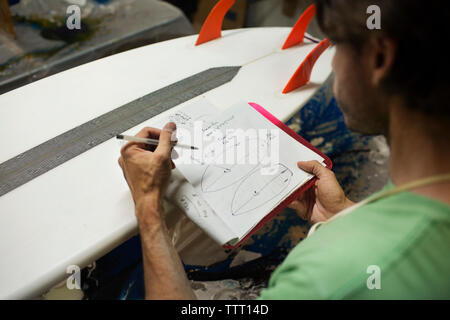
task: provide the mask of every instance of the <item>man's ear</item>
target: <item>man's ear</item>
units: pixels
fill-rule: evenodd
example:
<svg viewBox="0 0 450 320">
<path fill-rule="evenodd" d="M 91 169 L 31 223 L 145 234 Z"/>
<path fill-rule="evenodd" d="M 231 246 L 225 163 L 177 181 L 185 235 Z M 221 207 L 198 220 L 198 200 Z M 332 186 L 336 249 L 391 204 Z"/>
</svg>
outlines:
<svg viewBox="0 0 450 320">
<path fill-rule="evenodd" d="M 369 64 L 371 65 L 369 66 L 371 73 L 371 81 L 374 86 L 378 86 L 382 80 L 384 78 L 389 74 L 391 70 L 395 60 L 397 49 L 397 45 L 392 39 L 383 37 L 373 37 L 370 43 L 371 55 L 370 53 L 371 58 Z"/>
</svg>

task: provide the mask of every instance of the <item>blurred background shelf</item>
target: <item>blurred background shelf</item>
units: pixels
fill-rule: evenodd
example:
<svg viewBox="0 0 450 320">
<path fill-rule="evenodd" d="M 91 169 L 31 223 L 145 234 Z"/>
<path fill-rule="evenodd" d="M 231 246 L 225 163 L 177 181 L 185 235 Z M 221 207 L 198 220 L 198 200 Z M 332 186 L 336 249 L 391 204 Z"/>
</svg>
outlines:
<svg viewBox="0 0 450 320">
<path fill-rule="evenodd" d="M 191 24 L 181 10 L 163 1 L 147 0 L 79 0 L 75 1 L 53 0 L 22 0 L 10 7 L 16 38 L 10 33 L 4 32 L 0 33 L 0 94 L 64 70 L 110 55 L 145 45 L 178 37 L 193 34 L 194 30 Z M 69 16 L 66 11 L 70 4 L 79 4 L 81 11 L 81 29 L 69 30 L 66 26 L 66 21 Z M 5 4 L 5 0 L 0 0 Z"/>
<path fill-rule="evenodd" d="M 170 0 L 166 1 L 146 0 L 0 0 L 0 94 L 56 73 L 103 57 L 152 43 L 198 33 L 205 19 L 217 1 L 209 0 Z M 311 0 L 238 0 L 224 18 L 223 30 L 247 27 L 284 26 L 293 26 L 300 15 L 312 2 Z M 81 30 L 70 30 L 66 28 L 67 8 L 74 3 L 81 8 Z M 317 37 L 322 36 L 314 19 L 307 32 Z"/>
</svg>

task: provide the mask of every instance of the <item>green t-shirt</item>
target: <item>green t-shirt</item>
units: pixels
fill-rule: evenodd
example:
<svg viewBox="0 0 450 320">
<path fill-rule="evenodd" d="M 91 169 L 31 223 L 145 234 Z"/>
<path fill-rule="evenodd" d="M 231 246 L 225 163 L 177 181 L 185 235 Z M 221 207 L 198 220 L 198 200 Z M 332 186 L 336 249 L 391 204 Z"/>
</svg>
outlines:
<svg viewBox="0 0 450 320">
<path fill-rule="evenodd" d="M 262 291 L 260 299 L 450 299 L 450 206 L 443 203 L 408 192 L 404 192 L 371 203 L 318 228 L 312 235 L 304 240 L 292 250 L 285 260 L 272 274 L 268 288 Z M 393 188 L 390 182 L 382 191 Z"/>
</svg>

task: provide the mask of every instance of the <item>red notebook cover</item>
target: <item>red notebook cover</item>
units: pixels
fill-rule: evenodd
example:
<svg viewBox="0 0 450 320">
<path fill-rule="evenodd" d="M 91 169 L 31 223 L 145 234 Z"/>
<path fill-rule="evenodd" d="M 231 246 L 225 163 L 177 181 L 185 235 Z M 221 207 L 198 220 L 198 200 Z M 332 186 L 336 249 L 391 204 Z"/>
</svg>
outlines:
<svg viewBox="0 0 450 320">
<path fill-rule="evenodd" d="M 263 227 L 267 222 L 273 218 L 280 212 L 296 199 L 304 192 L 314 185 L 317 179 L 318 178 L 314 177 L 303 185 L 284 200 L 258 223 L 245 237 L 234 246 L 228 245 L 222 246 L 227 249 L 235 248 L 239 246 L 257 231 Z M 282 122 L 275 117 L 261 106 L 255 103 L 249 103 L 249 105 L 290 136 L 308 148 L 312 150 L 319 155 L 324 158 L 324 163 L 328 169 L 332 169 L 332 163 L 329 157 L 328 157 L 304 139 Z"/>
</svg>

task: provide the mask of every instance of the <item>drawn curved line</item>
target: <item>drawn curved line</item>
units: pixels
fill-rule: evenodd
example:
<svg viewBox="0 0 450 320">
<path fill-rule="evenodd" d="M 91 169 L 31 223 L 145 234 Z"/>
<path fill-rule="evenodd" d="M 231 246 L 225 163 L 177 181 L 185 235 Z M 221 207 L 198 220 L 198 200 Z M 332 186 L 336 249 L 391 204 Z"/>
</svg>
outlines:
<svg viewBox="0 0 450 320">
<path fill-rule="evenodd" d="M 253 167 L 249 167 L 249 170 L 245 174 L 241 174 L 236 178 L 230 178 L 226 176 L 233 173 L 233 168 L 237 165 L 223 165 L 219 166 L 213 165 L 208 165 L 204 172 L 202 176 L 201 184 L 201 188 L 204 193 L 221 191 L 237 183 L 246 177 L 259 168 L 259 165 L 254 165 Z M 219 175 L 213 178 L 210 177 L 206 177 L 208 171 L 211 172 L 211 168 L 215 168 Z M 214 179 L 213 183 L 207 184 L 207 181 L 213 180 Z"/>
<path fill-rule="evenodd" d="M 284 165 L 280 163 L 276 165 L 280 167 L 278 175 L 268 176 L 255 175 L 255 170 L 242 181 L 237 188 L 233 196 L 231 204 L 231 212 L 234 216 L 243 214 L 258 208 L 262 206 L 276 197 L 283 192 L 284 189 L 289 185 L 293 172 Z M 272 196 L 268 198 L 261 198 L 265 190 L 270 190 L 267 188 L 276 183 L 278 178 L 283 185 L 275 194 L 271 192 Z M 253 180 L 261 179 L 262 178 L 267 178 L 268 180 L 266 184 L 256 183 Z M 248 195 L 247 199 L 238 203 L 236 199 L 239 197 L 243 198 L 246 194 Z M 253 190 L 250 186 L 254 184 L 260 186 L 260 190 Z M 248 203 L 256 202 L 255 205 L 248 207 Z M 262 203 L 260 199 L 264 199 Z"/>
<path fill-rule="evenodd" d="M 201 188 L 202 192 L 206 193 L 211 192 L 217 192 L 225 189 L 237 183 L 251 174 L 260 167 L 260 164 L 251 165 L 247 164 L 248 168 L 243 174 L 242 171 L 242 165 L 238 160 L 236 164 L 221 164 L 219 165 L 211 164 L 206 167 L 202 175 L 201 184 Z M 250 150 L 246 150 L 244 158 L 245 159 L 244 163 L 248 163 L 248 161 L 250 154 Z M 237 176 L 233 176 L 234 167 L 239 166 L 238 172 L 241 172 Z M 227 147 L 225 151 L 235 148 L 239 145 L 238 144 L 234 144 Z M 216 156 L 215 159 L 219 159 L 224 156 L 222 152 Z"/>
</svg>

